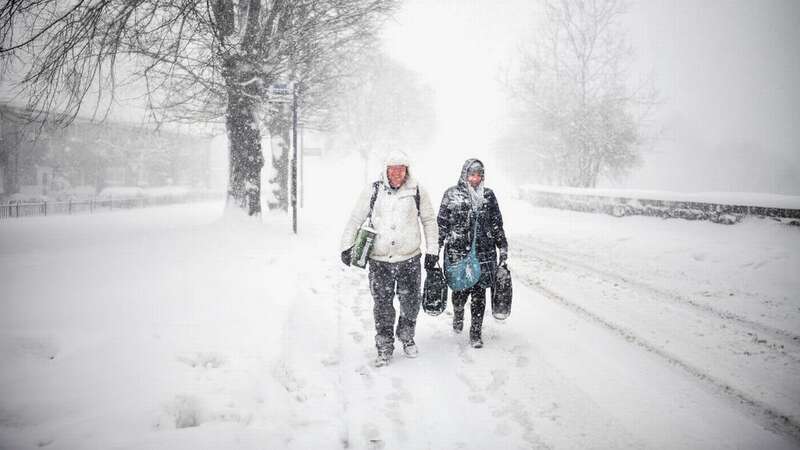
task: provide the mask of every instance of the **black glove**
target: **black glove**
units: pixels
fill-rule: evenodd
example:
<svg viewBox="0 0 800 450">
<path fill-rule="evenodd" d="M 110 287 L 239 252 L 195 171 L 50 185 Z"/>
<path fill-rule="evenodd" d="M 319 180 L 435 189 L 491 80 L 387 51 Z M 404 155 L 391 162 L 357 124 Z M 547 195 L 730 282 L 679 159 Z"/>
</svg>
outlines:
<svg viewBox="0 0 800 450">
<path fill-rule="evenodd" d="M 351 247 L 341 253 L 341 259 L 343 263 L 347 266 L 350 266 L 351 262 L 351 257 L 352 247 Z"/>
<path fill-rule="evenodd" d="M 498 266 L 502 266 L 506 264 L 507 258 L 507 249 L 502 247 L 499 251 L 498 264 Z"/>
<path fill-rule="evenodd" d="M 436 255 L 430 254 L 426 254 L 425 257 L 424 268 L 427 270 L 431 270 L 435 269 L 439 259 L 438 254 Z"/>
</svg>

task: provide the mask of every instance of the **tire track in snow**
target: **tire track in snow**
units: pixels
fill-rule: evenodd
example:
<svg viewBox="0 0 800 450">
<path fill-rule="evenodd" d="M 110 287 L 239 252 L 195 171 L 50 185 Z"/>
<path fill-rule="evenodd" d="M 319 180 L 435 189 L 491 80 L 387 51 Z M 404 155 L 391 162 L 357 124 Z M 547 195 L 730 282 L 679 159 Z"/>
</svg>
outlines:
<svg viewBox="0 0 800 450">
<path fill-rule="evenodd" d="M 585 319 L 598 324 L 617 334 L 630 343 L 634 344 L 664 359 L 670 364 L 683 370 L 696 379 L 706 383 L 719 395 L 732 400 L 735 406 L 756 419 L 769 430 L 789 436 L 800 443 L 800 423 L 784 414 L 776 411 L 774 407 L 751 396 L 745 392 L 732 386 L 677 356 L 655 345 L 632 331 L 588 310 L 575 302 L 571 301 L 562 295 L 542 285 L 540 281 L 530 275 L 516 271 L 518 277 L 521 273 L 521 281 L 528 287 L 536 291 L 545 297 L 562 305 Z"/>
<path fill-rule="evenodd" d="M 568 270 L 576 268 L 596 275 L 602 278 L 633 287 L 641 292 L 646 292 L 653 295 L 652 299 L 688 306 L 704 314 L 736 323 L 741 327 L 747 328 L 757 333 L 747 333 L 754 337 L 754 342 L 775 351 L 781 351 L 775 344 L 770 344 L 767 340 L 758 338 L 758 334 L 765 335 L 790 347 L 800 348 L 800 335 L 787 330 L 770 326 L 747 318 L 737 314 L 695 301 L 682 295 L 665 291 L 649 284 L 610 272 L 582 262 L 556 254 L 552 251 L 543 249 L 541 242 L 534 245 L 515 239 L 514 246 L 530 251 L 539 258 Z"/>
</svg>

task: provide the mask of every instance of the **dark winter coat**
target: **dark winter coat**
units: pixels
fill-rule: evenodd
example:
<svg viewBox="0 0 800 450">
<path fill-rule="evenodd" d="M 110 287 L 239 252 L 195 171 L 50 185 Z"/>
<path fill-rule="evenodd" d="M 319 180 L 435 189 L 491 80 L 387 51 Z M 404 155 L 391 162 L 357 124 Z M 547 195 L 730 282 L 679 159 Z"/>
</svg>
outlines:
<svg viewBox="0 0 800 450">
<path fill-rule="evenodd" d="M 470 165 L 477 160 L 469 159 L 464 164 L 458 184 L 446 190 L 443 197 L 438 214 L 437 221 L 439 228 L 439 244 L 440 248 L 444 245 L 445 265 L 462 259 L 469 253 L 473 237 L 473 229 L 476 218 L 472 210 L 472 205 L 468 189 L 467 172 Z M 508 246 L 503 226 L 503 221 L 496 196 L 491 189 L 484 187 L 483 196 L 485 200 L 479 209 L 477 215 L 478 224 L 476 245 L 478 258 L 481 262 L 482 270 L 489 269 L 486 275 L 490 275 L 495 271 L 497 256 L 497 248 L 506 251 Z M 482 276 L 481 285 L 487 287 L 491 282 Z"/>
</svg>

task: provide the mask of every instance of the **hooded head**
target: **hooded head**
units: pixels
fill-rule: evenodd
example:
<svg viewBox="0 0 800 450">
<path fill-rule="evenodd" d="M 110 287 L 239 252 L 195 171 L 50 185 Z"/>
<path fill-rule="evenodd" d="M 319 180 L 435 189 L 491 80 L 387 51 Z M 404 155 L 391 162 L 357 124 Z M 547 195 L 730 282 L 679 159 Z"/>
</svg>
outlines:
<svg viewBox="0 0 800 450">
<path fill-rule="evenodd" d="M 389 153 L 385 160 L 384 169 L 382 173 L 382 177 L 385 183 L 395 189 L 403 185 L 410 177 L 410 173 L 409 160 L 406 154 L 398 150 L 394 150 Z"/>
<path fill-rule="evenodd" d="M 484 177 L 484 166 L 482 162 L 474 157 L 466 160 L 462 168 L 459 183 L 466 187 L 472 185 L 473 189 L 483 185 Z M 474 185 L 470 181 L 471 175 Z"/>
<path fill-rule="evenodd" d="M 473 158 L 466 160 L 462 168 L 459 184 L 466 189 L 469 194 L 473 211 L 477 211 L 485 201 L 483 185 L 484 177 L 484 168 L 483 164 L 480 160 Z"/>
</svg>

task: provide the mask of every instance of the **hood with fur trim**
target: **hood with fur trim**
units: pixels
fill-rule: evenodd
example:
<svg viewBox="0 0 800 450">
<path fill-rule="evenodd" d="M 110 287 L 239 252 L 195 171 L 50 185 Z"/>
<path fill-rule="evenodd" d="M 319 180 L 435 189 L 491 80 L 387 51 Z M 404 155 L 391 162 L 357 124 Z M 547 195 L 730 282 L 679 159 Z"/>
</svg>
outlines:
<svg viewBox="0 0 800 450">
<path fill-rule="evenodd" d="M 412 174 L 408 156 L 404 152 L 397 150 L 393 150 L 387 154 L 381 170 L 381 176 L 380 178 L 386 186 L 389 186 L 389 181 L 387 175 L 387 167 L 394 165 L 402 165 L 406 166 L 406 179 L 404 184 L 409 182 L 412 178 Z"/>
</svg>

